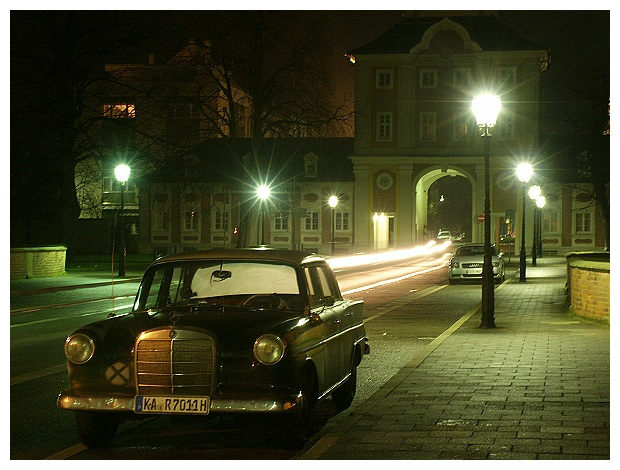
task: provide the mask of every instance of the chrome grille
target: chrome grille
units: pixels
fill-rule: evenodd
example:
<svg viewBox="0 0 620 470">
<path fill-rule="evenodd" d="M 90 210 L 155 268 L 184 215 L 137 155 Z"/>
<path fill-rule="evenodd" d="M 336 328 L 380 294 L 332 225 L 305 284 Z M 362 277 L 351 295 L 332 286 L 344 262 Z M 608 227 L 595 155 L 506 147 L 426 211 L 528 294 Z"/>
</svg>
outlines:
<svg viewBox="0 0 620 470">
<path fill-rule="evenodd" d="M 142 333 L 136 342 L 135 350 L 137 394 L 142 395 L 153 396 L 176 395 L 195 396 L 212 395 L 215 382 L 215 342 L 213 338 L 204 332 L 171 328 L 151 330 Z"/>
</svg>

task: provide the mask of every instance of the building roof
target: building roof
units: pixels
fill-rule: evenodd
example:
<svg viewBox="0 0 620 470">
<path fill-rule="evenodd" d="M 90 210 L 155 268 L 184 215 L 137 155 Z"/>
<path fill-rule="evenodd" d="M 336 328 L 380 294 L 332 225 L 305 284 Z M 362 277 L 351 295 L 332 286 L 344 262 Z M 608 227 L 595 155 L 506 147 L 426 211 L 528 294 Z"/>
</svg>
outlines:
<svg viewBox="0 0 620 470">
<path fill-rule="evenodd" d="M 406 54 L 422 40 L 424 34 L 430 27 L 446 18 L 464 27 L 468 32 L 472 41 L 476 42 L 484 51 L 535 51 L 546 50 L 546 48 L 527 40 L 511 30 L 495 15 L 473 15 L 471 16 L 426 17 L 405 18 L 376 39 L 347 53 L 354 56 L 377 54 Z"/>
<path fill-rule="evenodd" d="M 297 182 L 306 181 L 329 182 L 354 180 L 353 165 L 348 157 L 353 154 L 354 139 L 350 138 L 289 138 L 285 139 L 264 139 L 262 149 L 252 152 L 252 139 L 210 139 L 204 142 L 191 162 L 169 161 L 161 168 L 145 176 L 142 180 L 148 183 L 176 183 L 238 181 L 246 181 L 250 179 L 250 174 L 260 176 L 270 180 L 277 176 L 281 180 L 288 180 L 295 177 Z M 318 157 L 316 178 L 304 176 L 304 156 L 312 153 Z"/>
</svg>

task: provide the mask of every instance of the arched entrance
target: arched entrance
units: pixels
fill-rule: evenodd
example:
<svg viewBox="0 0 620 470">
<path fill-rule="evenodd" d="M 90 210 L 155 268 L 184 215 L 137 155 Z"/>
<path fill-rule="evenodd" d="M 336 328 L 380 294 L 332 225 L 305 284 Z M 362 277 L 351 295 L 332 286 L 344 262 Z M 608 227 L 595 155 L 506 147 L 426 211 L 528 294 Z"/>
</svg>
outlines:
<svg viewBox="0 0 620 470">
<path fill-rule="evenodd" d="M 463 240 L 470 241 L 478 239 L 478 227 L 474 223 L 475 206 L 477 198 L 475 180 L 469 173 L 461 169 L 453 168 L 429 168 L 417 178 L 415 186 L 415 207 L 417 234 L 417 240 L 422 241 L 433 239 L 437 234 L 438 230 L 450 230 L 453 235 L 463 234 Z"/>
</svg>

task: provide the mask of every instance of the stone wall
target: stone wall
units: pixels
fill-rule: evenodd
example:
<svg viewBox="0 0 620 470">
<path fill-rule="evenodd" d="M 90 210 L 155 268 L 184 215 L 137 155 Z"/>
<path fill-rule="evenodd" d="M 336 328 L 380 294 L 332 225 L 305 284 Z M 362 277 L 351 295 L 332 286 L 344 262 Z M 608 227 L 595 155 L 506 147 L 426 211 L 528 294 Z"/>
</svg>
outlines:
<svg viewBox="0 0 620 470">
<path fill-rule="evenodd" d="M 574 314 L 584 317 L 609 322 L 610 316 L 610 272 L 609 253 L 568 253 L 567 260 L 568 298 L 571 310 Z"/>
<path fill-rule="evenodd" d="M 10 253 L 10 279 L 24 279 L 38 277 L 58 276 L 65 273 L 66 251 L 66 247 L 62 246 L 51 246 L 47 247 L 11 248 Z"/>
</svg>

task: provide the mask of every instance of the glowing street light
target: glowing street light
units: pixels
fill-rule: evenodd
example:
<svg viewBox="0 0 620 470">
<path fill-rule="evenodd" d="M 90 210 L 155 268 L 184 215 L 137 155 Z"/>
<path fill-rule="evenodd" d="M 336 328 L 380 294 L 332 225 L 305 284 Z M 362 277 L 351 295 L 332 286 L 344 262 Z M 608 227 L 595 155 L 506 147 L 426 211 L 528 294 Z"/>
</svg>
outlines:
<svg viewBox="0 0 620 470">
<path fill-rule="evenodd" d="M 538 255 L 541 259 L 542 257 L 542 210 L 546 203 L 546 199 L 544 195 L 539 195 L 536 199 L 536 206 L 538 209 L 538 236 L 537 240 L 538 244 Z"/>
<path fill-rule="evenodd" d="M 124 205 L 124 194 L 125 186 L 129 178 L 131 171 L 130 167 L 125 164 L 120 164 L 115 167 L 114 172 L 116 180 L 120 183 L 121 191 L 121 205 L 119 217 L 120 219 L 120 238 L 119 261 L 119 277 L 125 276 L 126 272 L 125 268 L 126 266 L 126 257 L 125 234 Z"/>
<path fill-rule="evenodd" d="M 491 128 L 495 126 L 498 114 L 501 108 L 501 101 L 498 96 L 487 93 L 475 97 L 472 101 L 472 108 L 484 145 L 485 187 L 484 216 L 484 252 L 482 278 L 482 313 L 481 328 L 494 328 L 494 290 L 490 234 L 490 186 L 489 169 Z"/>
<path fill-rule="evenodd" d="M 328 204 L 331 208 L 332 221 L 331 226 L 332 230 L 331 237 L 331 254 L 333 255 L 335 251 L 335 209 L 339 201 L 338 197 L 335 195 L 331 195 L 328 200 Z"/>
<path fill-rule="evenodd" d="M 539 231 L 537 220 L 538 219 L 537 208 L 538 207 L 534 206 L 533 217 L 533 224 L 534 232 L 533 230 L 532 253 L 532 266 L 537 266 L 537 251 L 538 229 Z M 536 201 L 541 194 L 541 189 L 539 185 L 534 185 L 529 187 L 528 194 L 531 200 Z"/>
<path fill-rule="evenodd" d="M 520 271 L 519 282 L 526 282 L 526 264 L 525 241 L 525 214 L 526 200 L 525 195 L 526 193 L 525 188 L 533 173 L 533 166 L 529 163 L 526 162 L 518 164 L 516 171 L 518 180 L 522 183 L 522 209 L 523 213 L 521 219 L 522 224 L 520 256 Z"/>
<path fill-rule="evenodd" d="M 265 185 L 266 184 L 262 184 L 256 189 L 256 194 L 260 201 L 261 223 L 261 245 L 265 245 L 265 230 L 264 209 L 263 204 L 270 196 L 271 191 L 269 186 Z"/>
</svg>

